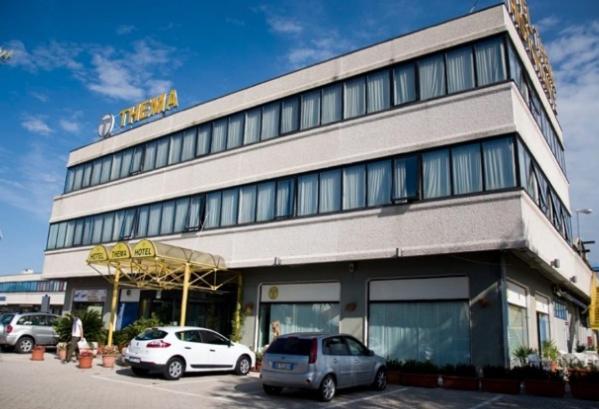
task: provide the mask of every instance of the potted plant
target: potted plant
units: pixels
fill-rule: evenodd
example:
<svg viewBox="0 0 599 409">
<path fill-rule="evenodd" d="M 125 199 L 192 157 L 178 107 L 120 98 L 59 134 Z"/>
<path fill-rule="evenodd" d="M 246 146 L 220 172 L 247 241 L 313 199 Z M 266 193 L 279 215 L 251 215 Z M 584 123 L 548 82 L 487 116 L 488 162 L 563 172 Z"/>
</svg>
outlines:
<svg viewBox="0 0 599 409">
<path fill-rule="evenodd" d="M 119 354 L 118 347 L 116 346 L 105 346 L 99 351 L 101 351 L 102 359 L 102 363 L 103 367 L 108 368 L 113 368 L 115 364 L 116 359 Z"/>
<path fill-rule="evenodd" d="M 591 368 L 590 370 L 584 371 L 578 371 L 570 372 L 569 377 L 570 390 L 574 398 L 599 401 L 599 368 Z"/>
<path fill-rule="evenodd" d="M 401 369 L 401 362 L 395 359 L 387 359 L 386 365 L 387 375 L 387 382 L 390 384 L 400 384 L 401 374 L 400 367 Z"/>
<path fill-rule="evenodd" d="M 521 381 L 515 375 L 512 370 L 499 366 L 485 366 L 483 369 L 483 376 L 481 380 L 481 386 L 483 391 L 494 393 L 517 394 L 520 392 L 520 385 Z"/>
<path fill-rule="evenodd" d="M 260 350 L 256 352 L 256 361 L 255 366 L 253 369 L 253 371 L 258 372 L 260 372 L 262 364 L 263 355 L 263 351 L 261 350 Z"/>
<path fill-rule="evenodd" d="M 402 385 L 425 387 L 434 388 L 438 386 L 438 367 L 429 361 L 422 361 L 408 360 L 401 365 L 400 372 L 400 381 Z"/>
<path fill-rule="evenodd" d="M 442 386 L 449 389 L 470 390 L 479 390 L 479 382 L 475 366 L 467 364 L 459 364 L 457 365 L 446 365 L 441 369 L 442 379 Z"/>
<path fill-rule="evenodd" d="M 554 397 L 563 397 L 565 393 L 565 382 L 561 373 L 552 371 L 548 371 L 542 368 L 534 366 L 526 366 L 514 368 L 514 372 L 516 373 L 518 378 L 524 380 L 524 388 L 527 393 L 532 395 Z"/>
<path fill-rule="evenodd" d="M 92 352 L 90 351 L 84 351 L 79 354 L 79 368 L 82 369 L 87 369 L 92 368 L 93 356 Z"/>
<path fill-rule="evenodd" d="M 542 345 L 542 357 L 546 360 L 550 362 L 551 370 L 555 372 L 557 369 L 557 362 L 559 355 L 559 351 L 557 347 L 553 341 L 545 341 Z"/>
<path fill-rule="evenodd" d="M 66 359 L 67 347 L 67 343 L 65 342 L 60 342 L 56 345 L 57 355 L 60 361 L 65 361 Z"/>
<path fill-rule="evenodd" d="M 524 366 L 528 364 L 528 360 L 530 355 L 532 355 L 536 354 L 536 350 L 526 346 L 520 346 L 514 350 L 513 355 L 518 361 L 520 366 Z"/>
<path fill-rule="evenodd" d="M 31 360 L 36 361 L 43 361 L 44 359 L 45 347 L 40 345 L 35 345 L 32 350 Z"/>
</svg>

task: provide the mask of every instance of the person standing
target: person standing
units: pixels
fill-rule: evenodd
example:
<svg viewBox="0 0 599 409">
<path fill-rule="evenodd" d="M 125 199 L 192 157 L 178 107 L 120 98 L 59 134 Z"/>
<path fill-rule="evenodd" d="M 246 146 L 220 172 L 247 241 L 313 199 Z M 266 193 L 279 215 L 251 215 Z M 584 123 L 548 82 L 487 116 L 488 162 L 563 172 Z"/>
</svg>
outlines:
<svg viewBox="0 0 599 409">
<path fill-rule="evenodd" d="M 67 348 L 66 358 L 62 363 L 66 363 L 70 362 L 73 354 L 78 347 L 78 342 L 82 339 L 83 335 L 83 328 L 81 319 L 77 316 L 74 316 L 72 321 L 71 338 Z"/>
</svg>

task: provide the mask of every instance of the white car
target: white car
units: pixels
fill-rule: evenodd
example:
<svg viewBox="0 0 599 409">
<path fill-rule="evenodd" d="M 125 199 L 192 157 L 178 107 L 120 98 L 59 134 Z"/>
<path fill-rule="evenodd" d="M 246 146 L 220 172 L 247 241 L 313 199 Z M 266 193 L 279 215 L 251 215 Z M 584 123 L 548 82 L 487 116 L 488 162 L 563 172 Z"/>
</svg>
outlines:
<svg viewBox="0 0 599 409">
<path fill-rule="evenodd" d="M 255 364 L 255 354 L 246 346 L 233 342 L 216 332 L 209 329 L 196 327 L 174 327 L 166 327 L 148 328 L 131 341 L 125 353 L 125 359 L 131 366 L 132 371 L 137 375 L 145 375 L 151 372 L 161 372 L 166 379 L 173 380 L 179 379 L 186 372 L 201 372 L 234 370 L 238 375 L 246 375 Z"/>
</svg>

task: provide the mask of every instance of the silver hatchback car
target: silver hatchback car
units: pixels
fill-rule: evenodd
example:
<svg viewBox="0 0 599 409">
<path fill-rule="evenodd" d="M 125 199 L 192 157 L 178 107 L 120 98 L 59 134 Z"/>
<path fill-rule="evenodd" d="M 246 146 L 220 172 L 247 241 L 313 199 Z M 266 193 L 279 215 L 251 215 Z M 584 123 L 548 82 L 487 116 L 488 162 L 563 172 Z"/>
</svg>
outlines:
<svg viewBox="0 0 599 409">
<path fill-rule="evenodd" d="M 22 353 L 29 353 L 35 345 L 56 345 L 58 341 L 58 335 L 54 329 L 53 326 L 59 316 L 53 314 L 43 313 L 5 313 L 0 316 L 0 347 L 15 347 L 17 352 Z"/>
<path fill-rule="evenodd" d="M 308 389 L 317 391 L 319 399 L 323 401 L 330 401 L 335 395 L 337 389 L 365 385 L 370 385 L 376 390 L 384 390 L 387 384 L 386 375 L 385 359 L 375 354 L 352 336 L 348 335 L 336 335 L 317 333 L 296 333 L 281 336 L 275 339 L 264 353 L 260 375 L 265 393 L 272 395 L 280 393 L 284 387 Z"/>
</svg>

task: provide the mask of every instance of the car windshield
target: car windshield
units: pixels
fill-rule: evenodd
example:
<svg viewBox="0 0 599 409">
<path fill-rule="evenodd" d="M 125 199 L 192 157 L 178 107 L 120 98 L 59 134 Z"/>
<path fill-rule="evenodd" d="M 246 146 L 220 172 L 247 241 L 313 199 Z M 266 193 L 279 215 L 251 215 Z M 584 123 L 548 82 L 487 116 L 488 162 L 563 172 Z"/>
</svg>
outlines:
<svg viewBox="0 0 599 409">
<path fill-rule="evenodd" d="M 308 356 L 310 352 L 311 343 L 311 339 L 305 339 L 294 337 L 277 338 L 267 349 L 266 353 L 273 354 L 299 355 Z"/>
<path fill-rule="evenodd" d="M 160 330 L 156 328 L 149 328 L 145 330 L 142 333 L 135 337 L 135 340 L 142 341 L 147 341 L 159 339 L 163 339 L 167 334 L 167 332 Z"/>
<path fill-rule="evenodd" d="M 9 324 L 14 316 L 14 314 L 3 314 L 1 315 L 0 316 L 0 324 L 5 325 Z"/>
</svg>

